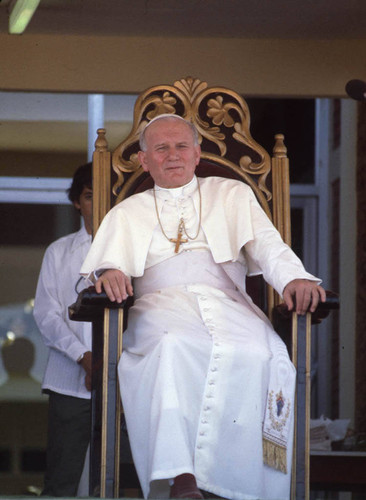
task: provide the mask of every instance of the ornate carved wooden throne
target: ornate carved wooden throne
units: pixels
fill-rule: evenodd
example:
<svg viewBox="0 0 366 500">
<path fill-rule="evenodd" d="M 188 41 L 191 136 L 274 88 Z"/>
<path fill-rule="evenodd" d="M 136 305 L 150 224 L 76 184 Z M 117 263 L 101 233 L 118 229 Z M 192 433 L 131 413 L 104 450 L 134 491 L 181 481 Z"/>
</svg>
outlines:
<svg viewBox="0 0 366 500">
<path fill-rule="evenodd" d="M 250 185 L 263 209 L 279 231 L 286 243 L 291 244 L 290 217 L 289 166 L 283 135 L 276 135 L 272 158 L 251 136 L 249 111 L 245 100 L 235 92 L 222 87 L 208 87 L 207 83 L 189 77 L 175 82 L 174 85 L 159 85 L 148 89 L 139 96 L 135 105 L 133 126 L 130 134 L 113 152 L 109 152 L 104 129 L 99 129 L 93 157 L 93 224 L 95 233 L 105 215 L 111 207 L 132 194 L 153 187 L 152 179 L 140 166 L 137 158 L 139 134 L 145 124 L 159 114 L 168 113 L 178 114 L 193 122 L 199 133 L 202 151 L 202 160 L 196 172 L 199 177 L 216 175 L 238 179 Z M 91 491 L 100 486 L 100 496 L 119 496 L 120 467 L 119 455 L 121 408 L 116 377 L 116 366 L 122 350 L 123 309 L 109 302 L 105 297 L 97 296 L 91 288 L 80 294 L 78 302 L 71 307 L 71 315 L 77 320 L 93 321 L 93 418 Z M 293 498 L 307 498 L 309 494 L 309 430 L 310 408 L 310 330 L 312 319 L 308 312 L 305 321 L 305 335 L 299 335 L 298 319 L 295 314 L 290 315 L 291 345 L 292 360 L 298 369 L 297 396 L 296 449 L 293 470 Z M 279 314 L 281 300 L 271 287 L 264 285 L 262 279 L 255 278 L 254 283 L 248 282 L 254 301 L 266 311 L 271 320 L 280 325 Z"/>
</svg>

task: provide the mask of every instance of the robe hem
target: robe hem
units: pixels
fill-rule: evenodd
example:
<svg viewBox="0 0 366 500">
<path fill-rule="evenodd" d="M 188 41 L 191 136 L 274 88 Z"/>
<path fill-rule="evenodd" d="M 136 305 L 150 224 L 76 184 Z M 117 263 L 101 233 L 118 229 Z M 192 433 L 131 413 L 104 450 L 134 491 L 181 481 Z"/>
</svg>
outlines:
<svg viewBox="0 0 366 500">
<path fill-rule="evenodd" d="M 161 480 L 166 480 L 173 479 L 177 476 L 186 473 L 195 475 L 194 468 L 182 467 L 181 468 L 169 470 L 161 471 L 156 471 L 151 475 L 150 480 L 150 484 L 152 481 Z"/>
<path fill-rule="evenodd" d="M 288 500 L 289 496 L 287 497 L 269 497 L 266 495 L 262 496 L 247 494 L 241 492 L 237 492 L 223 488 L 217 486 L 217 487 L 205 483 L 201 481 L 196 477 L 197 484 L 199 489 L 227 499 L 234 500 L 264 500 L 262 499 L 271 500 Z"/>
<path fill-rule="evenodd" d="M 222 488 L 217 486 L 217 487 L 203 483 L 203 482 L 196 478 L 197 484 L 199 489 L 219 496 L 225 498 L 233 500 L 261 500 L 261 496 L 246 494 Z"/>
</svg>

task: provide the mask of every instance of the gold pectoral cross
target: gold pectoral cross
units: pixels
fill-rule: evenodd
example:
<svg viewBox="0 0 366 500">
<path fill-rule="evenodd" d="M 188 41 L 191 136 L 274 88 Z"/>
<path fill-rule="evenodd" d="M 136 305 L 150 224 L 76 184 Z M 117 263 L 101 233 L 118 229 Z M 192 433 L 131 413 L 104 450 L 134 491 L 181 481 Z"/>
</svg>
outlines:
<svg viewBox="0 0 366 500">
<path fill-rule="evenodd" d="M 174 243 L 175 243 L 175 253 L 178 253 L 179 251 L 180 244 L 188 242 L 188 239 L 184 239 L 182 238 L 183 232 L 184 222 L 182 218 L 178 227 L 177 239 L 171 238 L 170 241 Z"/>
</svg>

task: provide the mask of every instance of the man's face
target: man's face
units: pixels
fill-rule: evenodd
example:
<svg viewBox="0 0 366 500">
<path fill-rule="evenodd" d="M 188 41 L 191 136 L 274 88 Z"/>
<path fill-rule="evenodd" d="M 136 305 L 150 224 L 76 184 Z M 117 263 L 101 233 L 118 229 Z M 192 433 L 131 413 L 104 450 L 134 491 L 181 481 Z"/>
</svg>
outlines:
<svg viewBox="0 0 366 500">
<path fill-rule="evenodd" d="M 79 209 L 84 220 L 86 230 L 90 235 L 92 232 L 92 189 L 88 188 L 85 185 L 81 194 L 78 202 L 74 202 L 74 206 L 78 211 Z"/>
<path fill-rule="evenodd" d="M 199 162 L 200 158 L 200 147 L 194 144 L 194 140 L 192 132 L 187 124 L 179 120 L 161 119 L 150 125 L 146 132 L 145 136 L 147 148 L 145 152 L 139 151 L 139 159 L 144 170 L 149 172 L 157 185 L 164 188 L 174 188 L 182 186 L 190 182 L 194 175 L 195 169 Z"/>
</svg>

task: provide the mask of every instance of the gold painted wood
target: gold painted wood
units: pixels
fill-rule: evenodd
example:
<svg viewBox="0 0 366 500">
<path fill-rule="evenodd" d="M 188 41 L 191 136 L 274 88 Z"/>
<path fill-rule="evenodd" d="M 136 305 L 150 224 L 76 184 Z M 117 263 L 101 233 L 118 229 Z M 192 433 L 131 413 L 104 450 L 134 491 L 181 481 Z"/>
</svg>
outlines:
<svg viewBox="0 0 366 500">
<path fill-rule="evenodd" d="M 294 440 L 293 447 L 292 466 L 291 489 L 291 500 L 296 500 L 296 469 L 297 471 L 296 462 L 297 436 L 296 428 L 297 416 L 297 391 L 295 392 L 294 411 Z M 292 339 L 292 351 L 291 353 L 292 361 L 296 370 L 297 370 L 298 346 L 298 320 L 296 312 L 293 312 L 291 318 L 292 323 L 291 327 Z"/>
<path fill-rule="evenodd" d="M 93 179 L 93 235 L 95 235 L 97 230 L 99 227 L 102 220 L 111 207 L 111 171 L 110 167 L 111 163 L 111 154 L 108 150 L 108 144 L 105 135 L 105 129 L 98 129 L 97 132 L 98 136 L 95 142 L 95 150 L 93 154 L 93 169 L 92 173 Z"/>
<path fill-rule="evenodd" d="M 106 308 L 104 312 L 104 323 L 103 332 L 104 336 L 103 351 L 103 363 L 102 386 L 102 408 L 101 431 L 101 474 L 100 493 L 100 497 L 103 498 L 106 496 L 106 478 L 107 456 L 107 430 L 108 388 L 108 380 L 109 336 L 109 322 L 110 310 Z"/>
<path fill-rule="evenodd" d="M 309 500 L 310 494 L 310 431 L 311 397 L 311 313 L 307 312 L 306 315 L 306 368 L 305 407 L 306 411 L 305 418 L 305 500 Z"/>
<path fill-rule="evenodd" d="M 278 134 L 274 137 L 276 141 L 273 150 L 273 156 L 271 160 L 272 164 L 272 195 L 273 201 L 272 205 L 273 213 L 273 223 L 281 235 L 285 243 L 291 246 L 291 232 L 290 195 L 289 162 L 287 155 L 287 149 L 284 143 L 284 137 L 282 134 Z M 282 301 L 281 297 L 275 292 L 273 292 L 273 298 L 275 306 L 281 303 Z"/>
<path fill-rule="evenodd" d="M 273 220 L 274 224 L 280 233 L 285 243 L 291 246 L 291 234 L 290 211 L 290 196 L 289 161 L 287 155 L 287 149 L 284 143 L 284 138 L 283 134 L 278 134 L 274 136 L 276 141 L 273 149 L 272 166 L 272 184 L 273 206 Z"/>
<path fill-rule="evenodd" d="M 115 434 L 116 438 L 115 445 L 115 467 L 114 496 L 115 498 L 119 498 L 119 490 L 120 468 L 120 443 L 121 421 L 122 405 L 121 401 L 120 392 L 118 388 L 116 398 L 116 408 L 115 412 L 116 416 L 115 423 Z M 122 353 L 123 341 L 123 321 L 124 311 L 122 308 L 118 310 L 118 330 L 117 359 L 120 359 Z M 118 380 L 117 376 L 117 383 L 119 388 Z"/>
<path fill-rule="evenodd" d="M 177 81 L 172 85 L 161 85 L 150 88 L 141 94 L 137 99 L 134 112 L 134 123 L 130 134 L 115 150 L 112 157 L 113 168 L 117 175 L 117 180 L 113 187 L 113 191 L 117 198 L 117 202 L 123 199 L 126 194 L 127 189 L 123 187 L 128 174 L 133 175 L 135 180 L 144 174 L 138 162 L 137 153 L 139 148 L 138 141 L 140 132 L 149 121 L 160 114 L 166 113 L 177 114 L 192 122 L 196 126 L 202 150 L 202 158 L 210 160 L 234 170 L 253 188 L 267 214 L 271 217 L 271 211 L 268 203 L 272 196 L 266 185 L 266 180 L 271 168 L 269 155 L 252 137 L 250 133 L 250 117 L 248 108 L 244 99 L 237 93 L 224 87 L 208 87 L 207 83 L 191 77 Z"/>
</svg>

